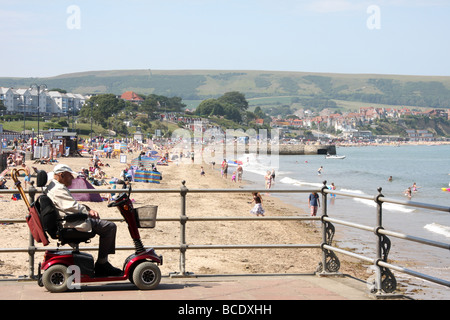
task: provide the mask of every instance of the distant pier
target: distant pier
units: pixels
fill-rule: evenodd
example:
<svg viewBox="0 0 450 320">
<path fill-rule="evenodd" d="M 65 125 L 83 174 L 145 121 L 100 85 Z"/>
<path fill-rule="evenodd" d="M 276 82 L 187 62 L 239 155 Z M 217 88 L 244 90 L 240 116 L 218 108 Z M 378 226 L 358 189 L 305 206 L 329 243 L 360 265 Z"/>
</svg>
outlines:
<svg viewBox="0 0 450 320">
<path fill-rule="evenodd" d="M 262 145 L 258 148 L 254 145 L 246 145 L 246 153 L 251 153 L 257 151 L 257 153 L 262 154 L 271 154 L 273 150 L 274 154 L 284 155 L 324 155 L 328 154 L 332 155 L 336 155 L 336 145 L 321 145 L 317 144 L 313 145 L 298 144 L 292 145 L 277 145 L 273 146 L 269 144 L 267 145 Z"/>
</svg>

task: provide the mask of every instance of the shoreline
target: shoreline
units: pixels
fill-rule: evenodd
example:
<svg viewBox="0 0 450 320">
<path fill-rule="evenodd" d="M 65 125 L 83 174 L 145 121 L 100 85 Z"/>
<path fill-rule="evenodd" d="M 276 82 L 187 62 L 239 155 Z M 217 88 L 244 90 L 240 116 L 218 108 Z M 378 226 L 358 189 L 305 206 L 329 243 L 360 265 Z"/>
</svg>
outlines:
<svg viewBox="0 0 450 320">
<path fill-rule="evenodd" d="M 321 259 L 320 249 L 206 249 L 204 250 L 188 250 L 186 254 L 186 271 L 201 274 L 301 273 L 314 272 Z M 188 244 L 321 244 L 321 230 L 308 225 L 308 222 L 274 221 L 255 221 L 241 222 L 225 221 L 223 222 L 188 222 L 186 228 L 186 240 Z M 251 181 L 245 180 L 245 171 L 242 183 L 231 182 L 231 173 L 226 180 L 220 177 L 220 171 L 204 164 L 206 175 L 200 176 L 200 165 L 188 163 L 177 164 L 173 162 L 166 166 L 157 166 L 164 177 L 160 184 L 133 182 L 133 189 L 179 189 L 184 179 L 188 189 L 228 189 L 248 185 Z M 186 213 L 188 217 L 215 216 L 250 216 L 251 193 L 243 189 L 242 193 L 222 194 L 217 193 L 205 194 L 188 193 L 186 203 Z M 178 217 L 180 213 L 180 194 L 158 193 L 136 193 L 131 196 L 134 200 L 135 208 L 149 204 L 158 205 L 158 217 Z M 155 229 L 139 229 L 145 246 L 180 245 L 179 222 L 157 222 Z M 28 257 L 26 253 L 11 254 L 3 253 L 0 257 L 0 278 L 5 279 L 21 276 L 28 274 Z M 28 247 L 28 226 L 23 223 L 0 226 L 3 235 L 0 246 L 4 248 Z M 274 196 L 263 195 L 263 205 L 267 215 L 308 215 L 300 208 L 289 204 Z M 24 201 L 11 201 L 6 194 L 0 203 L 4 219 L 24 219 L 27 211 Z M 344 256 L 339 257 L 342 263 L 340 271 L 362 279 L 367 279 L 367 272 L 360 262 Z M 179 250 L 156 250 L 164 256 L 164 263 L 161 267 L 161 273 L 166 274 L 179 271 Z M 120 216 L 117 210 L 107 208 L 105 202 L 88 202 L 91 208 L 98 211 L 102 218 L 116 218 Z M 71 166 L 74 171 L 78 171 L 83 167 L 89 167 L 90 156 L 89 157 L 59 158 L 59 162 Z M 127 163 L 119 163 L 119 159 L 103 159 L 110 167 L 102 167 L 109 179 L 126 167 Z M 116 246 L 131 246 L 132 242 L 125 223 L 117 223 L 118 228 Z M 113 265 L 120 267 L 125 259 L 132 252 L 116 250 L 116 254 L 110 256 L 110 260 Z M 53 165 L 33 165 L 48 172 L 52 170 Z M 35 269 L 42 258 L 43 252 L 37 252 L 35 258 Z M 88 247 L 98 246 L 98 237 L 94 237 Z M 52 239 L 49 247 L 56 247 L 56 241 Z M 94 186 L 98 189 L 106 189 L 106 186 Z M 8 184 L 11 189 L 12 180 L 8 180 Z M 133 153 L 132 158 L 136 158 L 138 153 Z M 96 251 L 90 253 L 96 258 Z"/>
</svg>

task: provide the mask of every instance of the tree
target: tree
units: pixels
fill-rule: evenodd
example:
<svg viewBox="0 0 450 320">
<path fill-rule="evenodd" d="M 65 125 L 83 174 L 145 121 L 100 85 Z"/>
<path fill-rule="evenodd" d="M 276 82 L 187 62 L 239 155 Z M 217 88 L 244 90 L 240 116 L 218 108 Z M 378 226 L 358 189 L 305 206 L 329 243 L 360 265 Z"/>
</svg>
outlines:
<svg viewBox="0 0 450 320">
<path fill-rule="evenodd" d="M 267 116 L 265 114 L 262 110 L 261 107 L 257 106 L 254 111 L 254 115 L 259 118 L 262 119 Z"/>
<path fill-rule="evenodd" d="M 202 101 L 196 109 L 195 113 L 196 115 L 205 116 L 224 115 L 224 109 L 223 105 L 219 102 L 219 100 L 211 98 L 206 100 Z"/>
<path fill-rule="evenodd" d="M 228 119 L 238 123 L 242 121 L 242 118 L 240 110 L 236 106 L 228 104 L 224 106 L 225 116 Z"/>
<path fill-rule="evenodd" d="M 248 103 L 245 97 L 245 95 L 239 92 L 235 91 L 231 92 L 227 92 L 222 96 L 218 98 L 218 101 L 223 104 L 228 104 L 234 107 L 235 107 L 241 111 L 246 111 L 248 107 Z"/>
<path fill-rule="evenodd" d="M 101 94 L 103 95 L 93 96 L 85 103 L 80 112 L 80 115 L 86 118 L 91 118 L 91 103 L 92 105 L 92 118 L 95 122 L 100 124 L 103 128 L 107 128 L 107 119 L 114 114 L 116 114 L 125 108 L 126 105 L 124 100 L 118 98 L 113 94 Z"/>
</svg>

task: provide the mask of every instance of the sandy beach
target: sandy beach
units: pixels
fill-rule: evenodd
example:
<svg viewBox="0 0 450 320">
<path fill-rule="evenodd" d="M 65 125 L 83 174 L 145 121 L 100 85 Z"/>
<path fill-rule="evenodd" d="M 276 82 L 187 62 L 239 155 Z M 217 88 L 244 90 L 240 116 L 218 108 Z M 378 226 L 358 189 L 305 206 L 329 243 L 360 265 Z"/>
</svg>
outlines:
<svg viewBox="0 0 450 320">
<path fill-rule="evenodd" d="M 315 271 L 321 259 L 320 249 L 216 249 L 214 250 L 188 250 L 186 257 L 186 271 L 196 274 L 242 274 L 265 273 L 310 273 Z M 187 244 L 321 244 L 321 231 L 308 222 L 288 221 L 252 221 L 240 222 L 220 221 L 216 222 L 187 222 Z M 189 189 L 212 189 L 239 188 L 240 184 L 245 183 L 245 171 L 242 183 L 231 182 L 231 174 L 224 180 L 220 175 L 220 168 L 213 169 L 207 165 L 203 165 L 206 175 L 200 176 L 200 165 L 188 163 L 184 164 L 169 163 L 169 166 L 157 166 L 164 177 L 160 184 L 133 182 L 133 189 L 179 189 L 183 179 Z M 246 217 L 250 215 L 252 195 L 248 192 L 223 194 L 215 193 L 210 194 L 188 193 L 186 207 L 188 217 L 218 216 Z M 180 217 L 180 194 L 164 193 L 152 194 L 136 193 L 130 197 L 135 200 L 135 208 L 149 204 L 158 205 L 158 217 Z M 179 222 L 157 222 L 155 229 L 139 229 L 145 246 L 180 245 Z M 0 278 L 16 278 L 20 276 L 28 275 L 28 255 L 24 253 L 0 253 Z M 28 246 L 29 231 L 25 223 L 1 224 L 0 248 L 24 248 Z M 307 213 L 276 198 L 263 194 L 263 205 L 267 216 L 280 216 L 307 215 Z M 23 200 L 13 201 L 10 194 L 2 194 L 0 198 L 0 206 L 3 219 L 24 219 L 28 210 Z M 157 253 L 163 255 L 164 263 L 160 268 L 163 275 L 179 271 L 179 250 L 158 250 Z M 340 272 L 362 278 L 369 276 L 359 262 L 345 256 L 339 255 L 341 262 Z M 86 203 L 92 208 L 98 211 L 103 219 L 121 217 L 116 208 L 107 208 L 107 201 Z M 126 166 L 117 159 L 106 159 L 101 160 L 110 166 L 102 166 L 108 178 L 117 177 Z M 75 171 L 80 171 L 82 167 L 89 167 L 90 156 L 70 158 L 58 158 L 59 163 L 67 164 Z M 117 246 L 133 246 L 125 223 L 118 223 Z M 117 267 L 121 267 L 125 258 L 133 252 L 118 250 L 115 255 L 110 255 L 110 262 Z M 54 166 L 49 164 L 40 165 L 27 162 L 28 166 L 51 171 Z M 36 264 L 42 260 L 43 253 L 36 253 Z M 87 246 L 98 246 L 98 236 Z M 13 181 L 8 177 L 7 187 L 13 188 Z M 137 157 L 136 153 L 128 156 L 128 162 Z M 56 240 L 51 240 L 50 247 L 56 247 Z M 106 189 L 106 185 L 95 188 Z M 89 252 L 96 257 L 96 251 Z"/>
</svg>

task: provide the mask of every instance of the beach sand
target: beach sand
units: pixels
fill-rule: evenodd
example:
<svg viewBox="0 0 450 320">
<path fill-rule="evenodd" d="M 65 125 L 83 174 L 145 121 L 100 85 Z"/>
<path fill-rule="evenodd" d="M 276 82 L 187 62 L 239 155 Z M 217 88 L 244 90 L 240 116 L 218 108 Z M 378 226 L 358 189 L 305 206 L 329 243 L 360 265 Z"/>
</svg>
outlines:
<svg viewBox="0 0 450 320">
<path fill-rule="evenodd" d="M 243 274 L 266 273 L 313 273 L 322 259 L 320 249 L 209 249 L 191 250 L 186 251 L 186 272 L 197 274 Z M 309 222 L 289 221 L 246 221 L 188 222 L 186 226 L 186 240 L 188 244 L 317 244 L 321 244 L 321 229 L 313 226 Z M 203 178 L 200 174 L 200 165 L 188 163 L 182 164 L 170 163 L 169 166 L 158 166 L 158 170 L 164 175 L 161 184 L 143 183 L 133 182 L 133 189 L 180 189 L 182 180 L 186 181 L 186 188 L 191 189 L 212 189 L 239 188 L 240 183 L 231 182 L 231 174 L 226 181 L 220 175 L 220 168 L 213 169 L 207 165 L 203 165 L 206 174 Z M 243 217 L 250 216 L 252 193 L 243 191 L 242 193 L 211 194 L 197 193 L 187 193 L 186 209 L 187 217 L 220 216 Z M 130 197 L 135 200 L 134 206 L 138 207 L 150 204 L 158 206 L 158 217 L 180 217 L 181 196 L 177 193 L 134 193 Z M 180 245 L 180 222 L 158 222 L 154 229 L 139 229 L 145 246 Z M 28 227 L 25 223 L 0 224 L 0 248 L 28 248 L 29 235 Z M 0 278 L 16 278 L 20 276 L 28 275 L 28 253 L 0 253 Z M 263 195 L 263 206 L 266 211 L 266 216 L 279 216 L 308 215 L 300 209 L 283 202 L 277 198 Z M 13 201 L 10 194 L 1 194 L 0 201 L 2 219 L 24 219 L 27 213 L 27 209 L 24 200 Z M 361 278 L 367 277 L 366 269 L 357 260 L 338 254 L 341 264 L 340 272 Z M 164 258 L 164 264 L 160 267 L 163 275 L 180 271 L 178 250 L 157 250 Z M 101 218 L 120 218 L 117 208 L 107 208 L 107 202 L 89 202 L 88 205 L 100 213 Z M 117 177 L 126 166 L 117 159 L 101 159 L 110 166 L 102 167 L 108 178 Z M 75 171 L 79 171 L 83 167 L 89 167 L 90 158 L 86 157 L 59 158 L 59 163 L 67 164 Z M 117 222 L 118 228 L 116 246 L 133 246 L 132 242 L 125 223 Z M 121 267 L 126 257 L 133 252 L 119 250 L 108 258 L 114 266 Z M 31 164 L 29 160 L 27 164 L 50 172 L 54 165 L 41 165 Z M 43 253 L 38 251 L 35 258 L 35 269 L 42 259 Z M 98 246 L 98 237 L 95 237 L 87 246 Z M 8 177 L 7 187 L 13 188 L 13 181 Z M 128 156 L 128 162 L 137 157 L 136 153 Z M 56 247 L 56 240 L 51 240 L 50 247 Z M 88 251 L 96 257 L 97 251 Z M 107 185 L 95 188 L 106 189 Z"/>
</svg>

